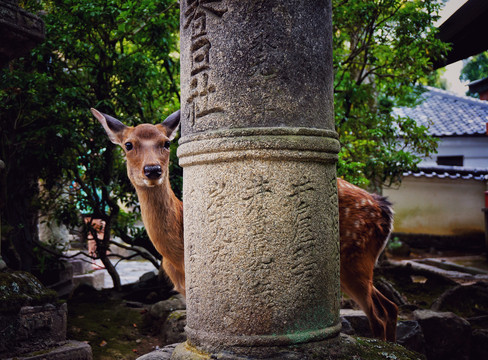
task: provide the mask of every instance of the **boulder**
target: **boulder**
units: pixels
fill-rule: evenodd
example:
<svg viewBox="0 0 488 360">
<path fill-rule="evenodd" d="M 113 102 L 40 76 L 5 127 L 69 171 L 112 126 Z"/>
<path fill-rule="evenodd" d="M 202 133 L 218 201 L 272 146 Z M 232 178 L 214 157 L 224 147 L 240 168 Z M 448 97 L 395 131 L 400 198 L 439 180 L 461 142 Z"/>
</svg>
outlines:
<svg viewBox="0 0 488 360">
<path fill-rule="evenodd" d="M 354 329 L 351 324 L 345 317 L 341 316 L 341 333 L 343 333 L 349 335 L 355 335 L 355 333 Z"/>
<path fill-rule="evenodd" d="M 161 301 L 149 307 L 149 314 L 153 317 L 163 321 L 167 318 L 170 313 L 176 310 L 182 310 L 186 309 L 186 305 L 182 296 L 178 295 L 174 296 L 167 300 Z"/>
<path fill-rule="evenodd" d="M 340 309 L 341 322 L 347 321 L 353 329 L 353 334 L 364 337 L 372 337 L 372 333 L 369 325 L 369 321 L 365 313 L 361 310 L 344 309 Z M 347 330 L 350 332 L 352 330 Z"/>
<path fill-rule="evenodd" d="M 187 337 L 185 332 L 186 320 L 186 310 L 177 310 L 170 313 L 166 320 L 163 324 L 161 330 L 161 339 L 164 344 L 169 344 L 182 342 L 186 341 Z"/>
<path fill-rule="evenodd" d="M 471 343 L 471 347 L 470 360 L 488 359 L 488 329 L 475 329 L 472 334 Z"/>
<path fill-rule="evenodd" d="M 9 270 L 5 270 L 0 273 L 0 359 L 53 360 L 92 360 L 92 355 L 90 345 L 66 340 L 67 316 L 67 304 L 57 301 L 56 292 L 45 288 L 32 274 L 21 272 L 13 272 Z"/>
<path fill-rule="evenodd" d="M 137 358 L 136 360 L 170 360 L 173 352 L 175 348 L 178 344 L 174 344 L 166 346 L 164 348 L 156 350 Z"/>
<path fill-rule="evenodd" d="M 83 342 L 75 341 L 71 340 L 64 343 L 58 346 L 41 351 L 36 352 L 12 358 L 6 359 L 4 360 L 93 360 L 92 350 L 90 345 Z"/>
<path fill-rule="evenodd" d="M 144 326 L 148 331 L 154 335 L 159 335 L 162 333 L 162 329 L 166 321 L 171 313 L 178 310 L 186 310 L 186 305 L 184 299 L 181 295 L 177 295 L 167 299 L 169 300 L 160 301 L 148 307 L 148 310 L 143 319 Z M 170 343 L 169 341 L 164 343 Z"/>
<path fill-rule="evenodd" d="M 429 360 L 469 360 L 471 333 L 471 328 L 469 322 L 450 312 L 437 312 L 429 310 L 415 310 L 413 313 L 414 319 L 420 324 L 425 341 L 425 352 Z"/>
<path fill-rule="evenodd" d="M 474 284 L 468 285 L 459 285 L 443 293 L 432 305 L 432 310 L 437 311 L 452 311 L 459 315 L 466 317 L 471 317 L 475 316 L 488 315 L 488 282 L 484 281 L 481 281 Z"/>
<path fill-rule="evenodd" d="M 408 349 L 424 354 L 426 353 L 425 345 L 425 341 L 420 324 L 416 321 L 399 321 L 397 327 L 397 343 L 398 343 Z"/>
</svg>

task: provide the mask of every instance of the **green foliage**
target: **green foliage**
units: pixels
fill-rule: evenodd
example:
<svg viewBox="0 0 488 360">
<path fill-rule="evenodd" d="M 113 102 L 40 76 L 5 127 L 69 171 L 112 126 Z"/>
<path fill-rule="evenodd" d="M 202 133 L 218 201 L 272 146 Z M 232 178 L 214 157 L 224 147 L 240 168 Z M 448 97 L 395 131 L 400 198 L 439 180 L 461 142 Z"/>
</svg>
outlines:
<svg viewBox="0 0 488 360">
<path fill-rule="evenodd" d="M 488 77 L 488 51 L 479 54 L 474 56 L 470 58 L 463 68 L 461 72 L 460 79 L 464 81 L 471 81 L 480 80 Z M 467 95 L 474 97 L 479 97 L 479 95 L 471 92 L 467 91 Z"/>
<path fill-rule="evenodd" d="M 113 220 L 119 217 L 119 202 L 131 207 L 136 204 L 134 192 L 127 178 L 124 161 L 121 153 L 108 139 L 101 126 L 91 115 L 89 108 L 94 107 L 105 113 L 114 115 L 129 125 L 143 122 L 158 123 L 179 107 L 179 64 L 178 45 L 179 11 L 177 0 L 156 1 L 152 0 L 129 1 L 113 0 L 67 0 L 63 1 L 24 1 L 23 6 L 30 11 L 43 10 L 46 29 L 46 40 L 26 57 L 12 62 L 9 69 L 1 70 L 0 100 L 4 105 L 0 110 L 0 136 L 2 140 L 0 157 L 7 163 L 7 175 L 3 177 L 2 189 L 9 189 L 2 195 L 2 220 L 14 229 L 22 225 L 22 217 L 8 218 L 6 209 L 20 197 L 27 197 L 31 213 L 40 207 L 36 190 L 27 196 L 25 189 L 29 186 L 36 188 L 37 178 L 44 178 L 44 187 L 53 196 L 45 202 L 58 218 L 77 226 L 81 224 L 81 217 L 72 214 L 81 213 L 105 220 L 107 229 L 103 241 L 98 246 L 101 254 L 107 247 Z M 19 172 L 29 170 L 29 184 L 24 184 Z M 127 228 L 118 226 L 115 230 L 128 232 Z M 122 222 L 129 227 L 135 220 Z M 59 188 L 70 190 L 60 194 Z"/>
<path fill-rule="evenodd" d="M 413 120 L 395 117 L 392 113 L 393 107 L 413 105 L 421 91 L 418 85 L 426 80 L 432 69 L 431 58 L 442 55 L 447 46 L 436 39 L 433 23 L 437 18 L 440 2 L 436 0 L 421 1 L 393 0 L 380 1 L 344 0 L 333 0 L 333 22 L 335 117 L 342 147 L 338 168 L 339 175 L 356 184 L 380 191 L 383 184 L 388 185 L 401 180 L 402 173 L 415 168 L 421 157 L 429 155 L 436 147 L 436 143 L 427 135 L 426 128 L 417 127 Z"/>
<path fill-rule="evenodd" d="M 0 195 L 3 232 L 7 245 L 2 247 L 11 267 L 29 268 L 36 236 L 36 211 L 43 205 L 61 221 L 75 225 L 82 224 L 80 213 L 104 220 L 107 224 L 103 239 L 98 245 L 99 255 L 105 256 L 111 230 L 130 243 L 142 243 L 148 237 L 134 225 L 140 217 L 134 192 L 127 178 L 122 152 L 109 142 L 102 128 L 87 110 L 91 107 L 116 116 L 129 125 L 145 122 L 157 123 L 179 107 L 178 2 L 174 0 L 142 0 L 138 1 L 106 0 L 24 0 L 22 6 L 32 12 L 42 11 L 46 27 L 46 41 L 23 58 L 12 62 L 9 68 L 0 71 L 0 158 L 6 162 L 7 168 L 0 176 Z M 395 117 L 391 112 L 394 107 L 414 104 L 420 91 L 416 85 L 430 81 L 431 58 L 441 55 L 447 47 L 436 39 L 433 24 L 440 5 L 438 0 L 347 0 L 333 0 L 334 22 L 333 38 L 335 78 L 334 82 L 336 123 L 342 145 L 338 167 L 339 175 L 356 184 L 378 190 L 381 185 L 399 181 L 403 172 L 414 168 L 421 158 L 435 150 L 435 141 L 427 135 L 425 127 L 418 127 L 412 120 Z M 176 159 L 176 143 L 171 146 L 171 181 L 177 195 L 181 196 L 181 172 Z M 37 184 L 39 178 L 44 179 L 44 187 L 52 197 L 40 199 Z M 119 208 L 121 202 L 131 210 Z"/>
</svg>

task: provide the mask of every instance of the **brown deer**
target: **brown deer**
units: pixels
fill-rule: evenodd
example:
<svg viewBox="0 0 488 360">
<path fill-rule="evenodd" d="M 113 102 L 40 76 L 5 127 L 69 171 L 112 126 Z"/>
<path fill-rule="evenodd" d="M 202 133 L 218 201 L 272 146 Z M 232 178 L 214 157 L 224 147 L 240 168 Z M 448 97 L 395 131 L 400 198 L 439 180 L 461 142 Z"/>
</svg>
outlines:
<svg viewBox="0 0 488 360">
<path fill-rule="evenodd" d="M 91 109 L 92 113 L 101 123 L 112 142 L 119 145 L 125 150 L 128 176 L 135 188 L 139 199 L 143 221 L 149 236 L 155 247 L 163 257 L 163 268 L 178 292 L 185 295 L 185 286 L 182 203 L 174 194 L 170 187 L 168 170 L 170 141 L 174 138 L 180 117 L 180 111 L 175 112 L 160 125 L 142 124 L 131 128 L 112 117 Z M 377 290 L 373 285 L 373 269 L 378 258 L 386 244 L 392 228 L 393 216 L 390 203 L 384 198 L 361 189 L 341 179 L 338 179 L 341 265 L 341 289 L 360 305 L 367 316 L 374 336 L 395 342 L 396 332 L 397 306 Z"/>
</svg>

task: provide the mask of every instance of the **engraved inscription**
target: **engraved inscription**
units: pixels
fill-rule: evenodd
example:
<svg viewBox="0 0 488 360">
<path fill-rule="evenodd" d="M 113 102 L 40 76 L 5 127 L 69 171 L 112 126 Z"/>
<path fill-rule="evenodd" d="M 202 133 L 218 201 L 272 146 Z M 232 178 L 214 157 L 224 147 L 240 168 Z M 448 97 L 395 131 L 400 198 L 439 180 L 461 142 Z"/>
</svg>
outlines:
<svg viewBox="0 0 488 360">
<path fill-rule="evenodd" d="M 335 207 L 335 211 L 327 217 L 328 222 L 327 225 L 329 231 L 331 235 L 331 241 L 333 241 L 333 259 L 331 259 L 336 266 L 334 268 L 334 273 L 332 278 L 339 281 L 340 277 L 340 252 L 339 229 L 338 201 L 337 182 L 336 177 L 332 176 L 330 180 L 328 181 L 326 190 L 329 198 L 329 203 L 331 207 Z M 339 308 L 341 294 L 340 293 L 340 286 L 335 286 L 335 290 L 334 299 L 336 303 L 334 308 Z"/>
<path fill-rule="evenodd" d="M 231 194 L 227 187 L 225 182 L 214 182 L 210 187 L 207 194 L 207 202 L 206 209 L 208 221 L 208 226 L 211 233 L 211 236 L 215 241 L 214 245 L 211 250 L 210 264 L 217 262 L 224 262 L 232 255 L 228 252 L 230 248 L 225 245 L 232 242 L 231 236 L 227 230 L 226 232 L 226 226 L 229 221 L 231 221 L 231 214 L 226 210 Z"/>
<path fill-rule="evenodd" d="M 273 285 L 270 280 L 272 277 L 272 264 L 274 261 L 273 256 L 268 247 L 266 205 L 266 197 L 273 193 L 268 179 L 261 175 L 255 175 L 248 183 L 244 184 L 244 191 L 241 196 L 245 206 L 245 214 L 250 220 L 249 233 L 251 241 L 249 243 L 250 270 L 249 275 L 253 277 L 250 280 L 250 291 L 252 296 L 261 301 L 265 300 L 266 296 L 273 296 Z M 273 302 L 266 301 L 268 304 Z"/>
<path fill-rule="evenodd" d="M 312 283 L 319 266 L 311 255 L 315 252 L 315 238 L 312 223 L 312 208 L 307 198 L 308 193 L 315 190 L 313 183 L 306 175 L 292 183 L 292 189 L 289 197 L 293 199 L 293 209 L 295 213 L 294 220 L 294 228 L 295 232 L 291 248 L 292 264 L 291 272 L 294 277 L 294 281 L 309 289 L 312 293 L 316 291 Z"/>
<path fill-rule="evenodd" d="M 222 0 L 185 0 L 186 9 L 184 11 L 184 23 L 183 27 L 185 30 L 189 29 L 191 42 L 190 49 L 190 91 L 187 101 L 186 111 L 185 115 L 189 123 L 194 126 L 197 120 L 210 114 L 215 113 L 223 112 L 223 108 L 218 105 L 215 99 L 216 87 L 210 79 L 212 73 L 211 58 L 210 53 L 212 45 L 211 40 L 208 35 L 208 16 L 220 18 L 227 12 L 227 8 Z"/>
<path fill-rule="evenodd" d="M 253 22 L 252 28 L 256 29 L 254 35 L 251 39 L 248 51 L 249 61 L 249 67 L 247 74 L 255 85 L 259 87 L 275 87 L 270 82 L 278 76 L 280 64 L 283 62 L 282 52 L 279 47 L 277 39 L 269 35 L 273 32 L 267 28 L 270 26 L 268 21 L 265 0 L 255 1 L 250 7 L 249 13 L 253 14 L 252 20 Z M 254 99 L 253 106 L 254 115 L 257 119 L 262 121 L 274 115 L 278 109 L 275 104 L 275 96 L 265 92 L 258 92 L 265 95 Z"/>
</svg>

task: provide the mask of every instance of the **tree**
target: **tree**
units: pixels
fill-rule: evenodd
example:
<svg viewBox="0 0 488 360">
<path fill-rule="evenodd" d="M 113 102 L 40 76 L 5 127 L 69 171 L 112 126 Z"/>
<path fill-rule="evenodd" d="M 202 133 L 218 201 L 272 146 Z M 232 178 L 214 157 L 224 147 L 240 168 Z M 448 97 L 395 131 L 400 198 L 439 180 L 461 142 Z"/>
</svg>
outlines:
<svg viewBox="0 0 488 360">
<path fill-rule="evenodd" d="M 404 172 L 415 168 L 423 156 L 427 156 L 436 149 L 436 142 L 428 136 L 426 127 L 418 127 L 413 120 L 395 117 L 392 113 L 393 107 L 414 105 L 421 91 L 420 85 L 432 70 L 432 58 L 442 55 L 447 46 L 435 38 L 436 30 L 433 25 L 441 2 L 437 0 L 376 0 L 372 1 L 352 0 L 333 0 L 333 27 L 335 118 L 342 146 L 337 173 L 352 182 L 379 192 L 384 184 L 389 185 L 400 181 Z"/>
<path fill-rule="evenodd" d="M 469 59 L 464 65 L 461 71 L 460 78 L 462 80 L 471 82 L 476 80 L 480 80 L 488 77 L 488 51 L 479 54 L 474 56 Z M 473 97 L 479 97 L 479 95 L 475 93 L 472 93 L 468 90 L 466 94 Z"/>
<path fill-rule="evenodd" d="M 120 116 L 129 124 L 144 122 L 159 122 L 179 106 L 177 35 L 179 10 L 176 1 L 67 0 L 62 2 L 54 1 L 26 2 L 24 6 L 45 11 L 46 41 L 28 56 L 12 63 L 9 69 L 2 72 L 0 97 L 8 106 L 0 111 L 1 116 L 2 157 L 7 160 L 8 171 L 2 183 L 2 189 L 7 189 L 3 195 L 2 224 L 8 224 L 7 240 L 10 244 L 7 260 L 15 259 L 23 246 L 32 249 L 36 242 L 36 212 L 40 207 L 37 184 L 39 178 L 45 179 L 45 188 L 53 194 L 59 195 L 59 189 L 70 189 L 68 195 L 50 199 L 49 204 L 55 207 L 58 217 L 72 224 L 80 223 L 79 211 L 106 222 L 103 237 L 97 244 L 97 253 L 112 277 L 116 287 L 120 287 L 119 276 L 106 256 L 112 230 L 131 243 L 147 243 L 147 237 L 135 228 L 127 227 L 137 219 L 137 207 L 133 191 L 127 179 L 121 154 L 108 140 L 101 127 L 88 111 L 91 106 L 103 112 Z M 20 217 L 9 217 L 9 208 L 17 203 L 33 220 L 28 222 Z M 20 259 L 15 267 L 29 269 L 31 259 Z M 135 208 L 135 212 L 125 212 L 119 208 L 119 201 Z M 22 169 L 29 169 L 28 182 L 22 175 Z M 17 239 L 13 237 L 15 233 L 25 233 Z M 96 235 L 94 228 L 89 226 L 89 231 Z M 25 192 L 26 187 L 34 191 Z M 25 182 L 23 188 L 18 185 Z"/>
</svg>

